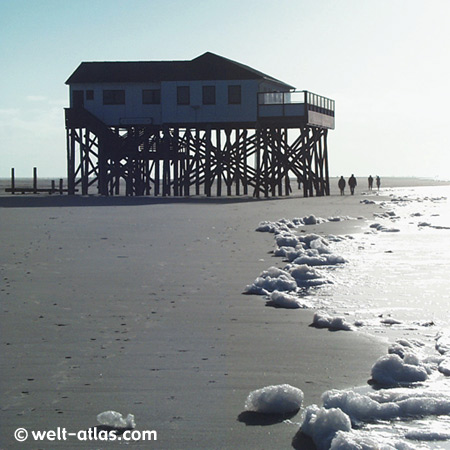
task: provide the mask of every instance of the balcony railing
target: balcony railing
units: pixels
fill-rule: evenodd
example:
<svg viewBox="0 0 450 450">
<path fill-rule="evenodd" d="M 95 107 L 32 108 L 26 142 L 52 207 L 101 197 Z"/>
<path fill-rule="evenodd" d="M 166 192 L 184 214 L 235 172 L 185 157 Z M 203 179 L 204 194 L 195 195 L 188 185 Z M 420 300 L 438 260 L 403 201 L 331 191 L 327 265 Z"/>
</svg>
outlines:
<svg viewBox="0 0 450 450">
<path fill-rule="evenodd" d="M 258 105 L 260 117 L 277 116 L 302 116 L 306 115 L 306 111 L 312 111 L 327 115 L 334 117 L 335 109 L 335 101 L 325 97 L 306 91 L 296 91 L 292 92 L 274 92 L 258 93 Z"/>
</svg>

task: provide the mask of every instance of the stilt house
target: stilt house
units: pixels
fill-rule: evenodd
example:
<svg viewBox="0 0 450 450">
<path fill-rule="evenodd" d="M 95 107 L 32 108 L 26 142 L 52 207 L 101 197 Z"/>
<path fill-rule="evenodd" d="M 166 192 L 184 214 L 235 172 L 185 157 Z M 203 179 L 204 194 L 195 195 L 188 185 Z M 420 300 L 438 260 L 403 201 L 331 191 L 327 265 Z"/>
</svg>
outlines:
<svg viewBox="0 0 450 450">
<path fill-rule="evenodd" d="M 70 90 L 70 108 L 66 108 L 67 152 L 69 193 L 74 193 L 79 184 L 84 195 L 93 187 L 102 195 L 119 194 L 122 184 L 127 195 L 222 195 L 225 190 L 227 195 L 288 195 L 292 190 L 290 178 L 302 183 L 304 195 L 323 195 L 329 193 L 327 142 L 327 131 L 334 128 L 334 101 L 307 91 L 295 91 L 294 87 L 245 65 L 208 52 L 190 61 L 108 62 L 83 62 L 67 80 Z"/>
</svg>

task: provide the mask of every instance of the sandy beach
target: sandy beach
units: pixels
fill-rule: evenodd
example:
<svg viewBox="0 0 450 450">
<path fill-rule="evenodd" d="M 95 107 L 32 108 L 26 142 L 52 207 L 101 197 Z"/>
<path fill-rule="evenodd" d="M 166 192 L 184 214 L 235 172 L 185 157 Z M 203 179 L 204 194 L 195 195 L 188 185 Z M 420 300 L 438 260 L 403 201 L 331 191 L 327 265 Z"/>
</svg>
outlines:
<svg viewBox="0 0 450 450">
<path fill-rule="evenodd" d="M 118 448 L 124 443 L 81 442 L 74 438 L 65 441 L 17 443 L 13 434 L 19 426 L 29 430 L 48 430 L 63 427 L 73 433 L 96 425 L 96 415 L 110 409 L 135 416 L 137 430 L 156 430 L 157 442 L 135 441 L 128 445 L 141 449 L 291 448 L 302 411 L 289 422 L 271 423 L 252 422 L 243 412 L 248 392 L 269 385 L 287 383 L 304 391 L 304 406 L 320 402 L 320 395 L 328 389 L 365 385 L 373 362 L 386 351 L 386 343 L 357 332 L 331 332 L 311 327 L 314 310 L 287 310 L 266 307 L 261 296 L 242 295 L 244 288 L 264 270 L 277 263 L 271 253 L 274 235 L 254 232 L 260 221 L 315 215 L 319 217 L 344 216 L 371 218 L 379 205 L 360 205 L 366 191 L 366 180 L 361 179 L 355 196 L 339 196 L 334 178 L 330 197 L 261 199 L 244 198 L 112 198 L 48 195 L 0 195 L 1 267 L 1 443 L 1 449 Z M 333 224 L 333 234 L 357 233 L 367 222 L 361 219 Z M 431 183 L 427 179 L 382 180 L 382 187 Z M 329 223 L 309 226 L 308 232 L 329 233 Z"/>
</svg>

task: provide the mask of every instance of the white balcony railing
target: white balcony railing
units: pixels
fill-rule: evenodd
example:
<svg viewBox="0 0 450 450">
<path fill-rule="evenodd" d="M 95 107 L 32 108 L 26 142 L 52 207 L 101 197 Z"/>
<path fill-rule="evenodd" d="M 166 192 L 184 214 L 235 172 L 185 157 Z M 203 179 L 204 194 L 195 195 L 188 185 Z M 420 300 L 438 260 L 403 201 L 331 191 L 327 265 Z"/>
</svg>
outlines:
<svg viewBox="0 0 450 450">
<path fill-rule="evenodd" d="M 306 91 L 295 91 L 291 92 L 270 92 L 258 93 L 258 108 L 260 117 L 279 116 L 301 116 L 305 115 L 306 111 L 313 111 L 334 117 L 335 105 L 334 100 Z"/>
</svg>

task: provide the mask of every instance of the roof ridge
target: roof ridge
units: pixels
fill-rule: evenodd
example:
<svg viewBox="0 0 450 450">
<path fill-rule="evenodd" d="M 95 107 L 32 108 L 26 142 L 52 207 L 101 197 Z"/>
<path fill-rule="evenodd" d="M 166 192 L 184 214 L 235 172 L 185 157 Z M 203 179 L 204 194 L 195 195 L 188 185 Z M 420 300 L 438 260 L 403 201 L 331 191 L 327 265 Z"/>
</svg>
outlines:
<svg viewBox="0 0 450 450">
<path fill-rule="evenodd" d="M 216 80 L 261 79 L 265 79 L 282 85 L 288 89 L 294 89 L 290 85 L 255 69 L 249 66 L 208 51 L 191 60 L 153 61 L 83 61 L 67 80 L 65 84 L 100 82 L 128 82 L 169 81 Z M 133 71 L 129 69 L 134 65 Z M 112 66 L 116 66 L 113 71 Z"/>
</svg>

